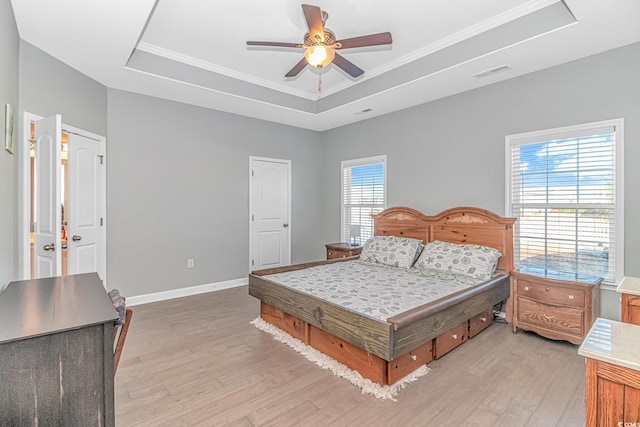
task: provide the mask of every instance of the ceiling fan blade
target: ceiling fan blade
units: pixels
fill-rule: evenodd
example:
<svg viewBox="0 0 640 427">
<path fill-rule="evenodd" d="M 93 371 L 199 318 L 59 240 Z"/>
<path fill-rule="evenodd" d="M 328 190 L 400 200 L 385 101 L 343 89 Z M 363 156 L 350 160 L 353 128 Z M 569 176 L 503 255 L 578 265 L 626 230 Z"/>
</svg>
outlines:
<svg viewBox="0 0 640 427">
<path fill-rule="evenodd" d="M 355 78 L 363 74 L 364 71 L 348 60 L 342 56 L 335 52 L 335 56 L 332 62 L 351 76 Z"/>
<path fill-rule="evenodd" d="M 319 42 L 324 42 L 324 32 L 322 16 L 322 12 L 320 8 L 312 5 L 302 4 L 302 7 L 309 30 L 311 37 L 315 40 L 316 36 L 319 36 Z"/>
<path fill-rule="evenodd" d="M 245 43 L 249 46 L 254 46 L 277 47 L 283 47 L 298 48 L 302 48 L 303 46 L 302 44 L 298 43 L 275 42 L 254 41 L 248 41 Z"/>
<path fill-rule="evenodd" d="M 307 63 L 306 59 L 303 57 L 286 75 L 285 73 L 285 77 L 294 77 L 296 76 L 306 67 Z"/>
<path fill-rule="evenodd" d="M 383 45 L 392 44 L 392 37 L 390 32 L 379 33 L 340 40 L 335 41 L 335 49 L 346 49 L 360 47 Z"/>
</svg>

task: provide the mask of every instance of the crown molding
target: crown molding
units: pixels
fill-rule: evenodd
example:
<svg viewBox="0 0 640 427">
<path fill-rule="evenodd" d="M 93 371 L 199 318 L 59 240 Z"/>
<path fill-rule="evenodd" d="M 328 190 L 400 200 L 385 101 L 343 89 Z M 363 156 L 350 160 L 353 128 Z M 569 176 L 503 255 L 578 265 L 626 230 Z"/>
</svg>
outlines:
<svg viewBox="0 0 640 427">
<path fill-rule="evenodd" d="M 317 96 L 304 91 L 292 88 L 284 84 L 276 83 L 263 79 L 225 67 L 220 66 L 203 60 L 186 55 L 145 42 L 140 41 L 137 46 L 137 49 L 145 52 L 178 62 L 216 73 L 249 83 L 255 84 L 263 87 L 313 101 L 317 101 Z"/>
</svg>

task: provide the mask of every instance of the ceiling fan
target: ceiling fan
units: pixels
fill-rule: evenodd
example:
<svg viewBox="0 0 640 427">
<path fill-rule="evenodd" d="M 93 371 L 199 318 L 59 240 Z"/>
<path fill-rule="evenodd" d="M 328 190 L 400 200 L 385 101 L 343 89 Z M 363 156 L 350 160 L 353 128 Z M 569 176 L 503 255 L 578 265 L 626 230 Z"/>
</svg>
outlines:
<svg viewBox="0 0 640 427">
<path fill-rule="evenodd" d="M 302 8 L 309 30 L 304 36 L 304 43 L 269 42 L 255 41 L 247 41 L 247 46 L 279 47 L 305 49 L 304 56 L 284 77 L 296 77 L 308 64 L 317 68 L 323 68 L 333 63 L 354 78 L 362 75 L 364 71 L 335 51 L 337 50 L 391 44 L 392 38 L 389 32 L 380 33 L 338 40 L 333 32 L 324 26 L 329 14 L 316 6 L 303 4 Z"/>
</svg>

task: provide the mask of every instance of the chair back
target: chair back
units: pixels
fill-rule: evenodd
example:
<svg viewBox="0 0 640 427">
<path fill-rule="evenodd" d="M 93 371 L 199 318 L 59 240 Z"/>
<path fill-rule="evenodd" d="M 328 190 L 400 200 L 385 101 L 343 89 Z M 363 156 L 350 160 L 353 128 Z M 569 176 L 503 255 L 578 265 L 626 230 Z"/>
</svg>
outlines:
<svg viewBox="0 0 640 427">
<path fill-rule="evenodd" d="M 120 293 L 117 289 L 113 289 L 107 293 L 112 301 L 115 309 L 119 316 L 118 320 L 116 321 L 114 333 L 114 375 L 115 375 L 121 356 L 133 313 L 132 309 L 126 307 L 126 298 L 120 295 Z"/>
<path fill-rule="evenodd" d="M 133 314 L 133 310 L 130 308 L 126 308 L 125 313 L 125 319 L 123 325 L 115 325 L 114 342 L 114 375 L 115 375 L 121 356 L 127 334 L 131 321 Z"/>
</svg>

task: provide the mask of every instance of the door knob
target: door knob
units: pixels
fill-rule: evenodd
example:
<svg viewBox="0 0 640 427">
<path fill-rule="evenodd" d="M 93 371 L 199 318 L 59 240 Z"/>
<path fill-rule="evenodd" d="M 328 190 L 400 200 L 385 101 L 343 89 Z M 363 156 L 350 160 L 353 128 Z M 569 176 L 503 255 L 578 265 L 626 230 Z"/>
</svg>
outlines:
<svg viewBox="0 0 640 427">
<path fill-rule="evenodd" d="M 46 251 L 55 251 L 55 245 L 56 244 L 52 243 L 48 245 L 44 245 L 43 248 Z"/>
<path fill-rule="evenodd" d="M 81 236 L 75 235 L 73 237 L 72 235 L 72 240 L 75 241 L 79 241 L 81 240 Z"/>
<path fill-rule="evenodd" d="M 283 226 L 285 228 L 289 226 L 289 224 L 288 223 L 284 223 Z"/>
</svg>

